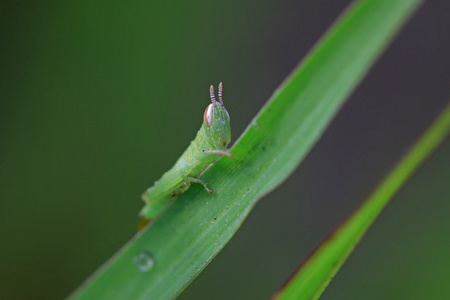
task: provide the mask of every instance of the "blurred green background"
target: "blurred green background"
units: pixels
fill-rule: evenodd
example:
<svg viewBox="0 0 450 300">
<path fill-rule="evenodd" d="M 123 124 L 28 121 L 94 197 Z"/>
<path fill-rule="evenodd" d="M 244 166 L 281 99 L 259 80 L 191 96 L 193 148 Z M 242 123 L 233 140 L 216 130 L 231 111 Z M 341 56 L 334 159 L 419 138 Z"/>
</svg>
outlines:
<svg viewBox="0 0 450 300">
<path fill-rule="evenodd" d="M 70 3 L 58 1 L 12 2 L 1 5 L 0 110 L 0 291 L 2 299 L 60 299 L 65 297 L 135 234 L 141 193 L 171 166 L 194 137 L 201 124 L 203 111 L 209 103 L 208 86 L 223 81 L 225 104 L 231 116 L 234 141 L 278 86 L 351 1 L 303 0 L 299 1 L 145 1 L 131 2 L 79 1 Z M 185 291 L 179 299 L 267 299 L 306 255 L 363 200 L 433 119 L 450 97 L 450 25 L 448 0 L 427 2 L 411 20 L 348 101 L 318 144 L 290 179 L 258 204 L 230 243 Z M 448 140 L 408 184 L 374 225 L 323 295 L 322 299 L 441 299 L 450 297 L 450 289 L 446 281 L 450 267 L 450 144 Z"/>
</svg>

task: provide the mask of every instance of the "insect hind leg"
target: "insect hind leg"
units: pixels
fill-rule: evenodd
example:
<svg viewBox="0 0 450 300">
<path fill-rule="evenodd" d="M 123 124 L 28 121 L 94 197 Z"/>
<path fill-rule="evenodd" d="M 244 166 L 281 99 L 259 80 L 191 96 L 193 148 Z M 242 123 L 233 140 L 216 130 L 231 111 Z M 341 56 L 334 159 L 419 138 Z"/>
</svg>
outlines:
<svg viewBox="0 0 450 300">
<path fill-rule="evenodd" d="M 204 153 L 209 154 L 223 155 L 233 158 L 235 155 L 234 154 L 229 152 L 230 151 L 219 150 L 215 149 L 213 150 L 204 150 Z"/>
<path fill-rule="evenodd" d="M 187 181 L 197 183 L 202 184 L 205 189 L 206 189 L 208 193 L 212 193 L 215 191 L 211 189 L 210 190 L 207 186 L 207 183 L 197 178 L 189 177 L 185 177 L 185 178 Z"/>
</svg>

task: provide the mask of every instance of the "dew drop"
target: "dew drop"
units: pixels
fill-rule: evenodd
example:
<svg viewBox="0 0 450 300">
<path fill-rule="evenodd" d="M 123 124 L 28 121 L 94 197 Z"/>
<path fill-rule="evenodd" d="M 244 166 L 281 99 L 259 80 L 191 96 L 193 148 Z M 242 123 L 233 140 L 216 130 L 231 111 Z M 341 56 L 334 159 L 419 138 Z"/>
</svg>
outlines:
<svg viewBox="0 0 450 300">
<path fill-rule="evenodd" d="M 141 272 L 145 272 L 149 271 L 153 268 L 154 264 L 154 260 L 153 257 L 150 252 L 146 251 L 145 251 L 134 257 L 133 261 Z"/>
</svg>

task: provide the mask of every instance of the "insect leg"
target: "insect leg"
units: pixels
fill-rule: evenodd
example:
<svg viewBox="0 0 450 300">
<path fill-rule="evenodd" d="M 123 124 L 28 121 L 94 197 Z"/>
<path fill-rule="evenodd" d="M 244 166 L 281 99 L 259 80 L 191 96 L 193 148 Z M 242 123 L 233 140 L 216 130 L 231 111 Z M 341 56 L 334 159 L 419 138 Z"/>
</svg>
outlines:
<svg viewBox="0 0 450 300">
<path fill-rule="evenodd" d="M 214 154 L 225 155 L 230 157 L 234 157 L 235 156 L 234 154 L 227 151 L 221 150 L 204 150 L 204 153 L 209 154 Z"/>
<path fill-rule="evenodd" d="M 211 189 L 210 190 L 207 186 L 207 183 L 197 178 L 190 177 L 186 177 L 184 178 L 188 181 L 202 184 L 204 187 L 208 192 L 208 193 L 212 193 L 215 191 Z"/>
</svg>

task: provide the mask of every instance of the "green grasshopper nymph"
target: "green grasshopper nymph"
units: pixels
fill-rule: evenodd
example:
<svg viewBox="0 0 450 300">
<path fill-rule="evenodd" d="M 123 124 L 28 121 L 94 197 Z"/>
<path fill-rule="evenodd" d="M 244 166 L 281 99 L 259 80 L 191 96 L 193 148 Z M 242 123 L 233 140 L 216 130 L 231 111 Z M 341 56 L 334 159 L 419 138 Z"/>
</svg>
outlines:
<svg viewBox="0 0 450 300">
<path fill-rule="evenodd" d="M 155 182 L 153 186 L 146 190 L 142 197 L 146 204 L 139 214 L 146 220 L 151 220 L 157 216 L 173 201 L 188 189 L 192 183 L 201 183 L 209 193 L 215 192 L 207 187 L 207 183 L 198 178 L 209 165 L 222 155 L 233 157 L 235 156 L 226 150 L 231 138 L 230 118 L 228 113 L 223 105 L 222 96 L 222 83 L 220 83 L 218 89 L 218 102 L 215 98 L 213 85 L 210 88 L 210 94 L 211 102 L 204 112 L 203 123 L 196 137 L 171 169 L 164 174 L 161 179 Z"/>
</svg>

